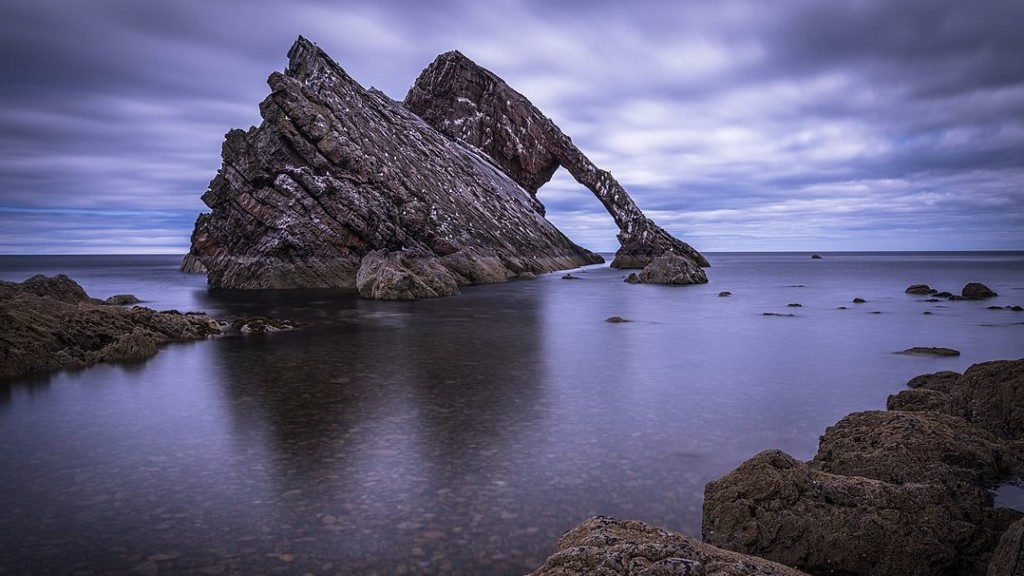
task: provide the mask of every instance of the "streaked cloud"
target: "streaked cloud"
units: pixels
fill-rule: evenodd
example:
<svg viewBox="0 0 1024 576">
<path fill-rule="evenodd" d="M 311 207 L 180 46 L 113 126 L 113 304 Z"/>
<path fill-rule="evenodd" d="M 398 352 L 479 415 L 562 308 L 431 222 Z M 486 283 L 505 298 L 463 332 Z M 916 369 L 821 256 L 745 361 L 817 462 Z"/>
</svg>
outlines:
<svg viewBox="0 0 1024 576">
<path fill-rule="evenodd" d="M 219 166 L 223 133 L 257 123 L 269 72 L 284 68 L 287 49 L 300 33 L 318 43 L 355 78 L 400 100 L 419 72 L 440 52 L 456 48 L 499 75 L 555 120 L 592 159 L 615 175 L 654 220 L 701 250 L 1024 249 L 1024 66 L 1023 3 L 1004 0 L 972 4 L 949 0 L 722 2 L 557 2 L 499 0 L 485 3 L 456 0 L 416 4 L 395 1 L 175 2 L 12 0 L 0 6 L 0 75 L 0 252 L 185 251 L 195 216 L 205 209 L 199 198 Z M 595 250 L 614 250 L 616 229 L 597 201 L 562 171 L 539 192 L 551 219 L 576 241 Z"/>
</svg>

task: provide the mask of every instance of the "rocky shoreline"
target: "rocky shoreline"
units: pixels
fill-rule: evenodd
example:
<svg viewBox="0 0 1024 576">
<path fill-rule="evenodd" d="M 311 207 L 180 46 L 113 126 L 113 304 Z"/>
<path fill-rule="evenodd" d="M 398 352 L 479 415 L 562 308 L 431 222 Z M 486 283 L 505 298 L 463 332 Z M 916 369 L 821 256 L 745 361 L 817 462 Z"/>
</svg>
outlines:
<svg viewBox="0 0 1024 576">
<path fill-rule="evenodd" d="M 80 285 L 66 275 L 49 276 L 36 275 L 22 282 L 0 281 L 0 381 L 63 369 L 78 369 L 102 362 L 130 362 L 143 360 L 156 354 L 159 346 L 166 343 L 205 339 L 228 332 L 261 332 L 290 328 L 290 322 L 260 318 L 219 321 L 201 312 L 156 311 L 135 304 L 141 302 L 133 295 L 121 294 L 102 300 L 90 297 Z"/>
<path fill-rule="evenodd" d="M 825 431 L 814 459 L 804 463 L 779 450 L 763 451 L 705 488 L 703 541 L 640 523 L 595 516 L 570 531 L 560 540 L 554 554 L 531 576 L 557 576 L 590 574 L 753 575 L 805 574 L 818 575 L 1021 576 L 1024 572 L 1024 512 L 995 507 L 991 490 L 998 484 L 1024 477 L 1024 359 L 977 363 L 963 373 L 943 372 L 918 376 L 908 382 L 908 389 L 888 398 L 886 411 L 853 412 Z"/>
</svg>

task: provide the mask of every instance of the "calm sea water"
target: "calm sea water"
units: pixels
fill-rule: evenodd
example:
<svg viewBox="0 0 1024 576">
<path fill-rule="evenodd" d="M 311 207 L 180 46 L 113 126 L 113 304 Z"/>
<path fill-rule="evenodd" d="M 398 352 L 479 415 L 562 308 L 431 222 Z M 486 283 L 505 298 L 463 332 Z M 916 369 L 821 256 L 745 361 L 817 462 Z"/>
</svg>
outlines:
<svg viewBox="0 0 1024 576">
<path fill-rule="evenodd" d="M 302 326 L 296 331 L 169 345 L 146 363 L 101 366 L 18 381 L 0 391 L 0 574 L 71 573 L 521 574 L 537 568 L 563 532 L 595 513 L 636 519 L 699 536 L 703 486 L 763 449 L 778 448 L 808 460 L 825 428 L 852 411 L 884 408 L 886 398 L 919 373 L 964 369 L 976 362 L 1024 357 L 1024 314 L 987 306 L 1024 305 L 1024 253 L 998 253 L 825 253 L 820 261 L 803 254 L 710 254 L 709 285 L 683 287 L 637 286 L 622 283 L 623 273 L 603 266 L 588 267 L 568 281 L 556 274 L 498 285 L 469 287 L 459 297 L 406 303 L 366 301 L 344 291 L 230 292 L 207 290 L 203 277 L 178 274 L 178 256 L 0 257 L 0 279 L 22 280 L 34 273 L 70 274 L 95 298 L 131 292 L 155 309 L 204 310 L 215 316 L 268 315 L 292 319 Z M 909 284 L 924 283 L 956 293 L 969 281 L 983 282 L 1001 295 L 992 301 L 929 303 L 903 292 Z M 955 359 L 893 354 L 914 346 L 944 346 L 962 351 Z M 1001 503 L 1020 506 L 1020 490 L 1006 489 Z M 615 314 L 631 322 L 606 323 Z"/>
</svg>

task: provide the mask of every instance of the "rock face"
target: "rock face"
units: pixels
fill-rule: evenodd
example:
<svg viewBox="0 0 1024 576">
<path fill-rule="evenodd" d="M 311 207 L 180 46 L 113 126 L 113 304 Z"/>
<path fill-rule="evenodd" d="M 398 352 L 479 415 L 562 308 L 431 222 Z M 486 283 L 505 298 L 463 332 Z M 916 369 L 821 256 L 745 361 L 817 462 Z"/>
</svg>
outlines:
<svg viewBox="0 0 1024 576">
<path fill-rule="evenodd" d="M 221 333 L 218 323 L 205 315 L 158 312 L 142 307 L 127 308 L 90 298 L 76 282 L 64 275 L 52 277 L 37 275 L 21 283 L 0 281 L 0 380 L 14 378 L 27 374 L 65 368 L 78 368 L 99 362 L 140 360 L 155 354 L 159 345 L 166 342 L 206 338 Z"/>
<path fill-rule="evenodd" d="M 907 384 L 911 388 L 889 398 L 889 410 L 850 414 L 825 432 L 814 459 L 804 464 L 779 451 L 763 452 L 706 487 L 703 528 L 706 542 L 732 550 L 761 556 L 816 574 L 976 575 L 1014 573 L 1013 557 L 1020 554 L 1020 511 L 994 508 L 988 488 L 1003 481 L 1024 476 L 1024 359 L 976 364 L 962 374 L 943 372 L 916 377 Z"/>
<path fill-rule="evenodd" d="M 678 251 L 707 264 L 703 257 L 647 220 L 609 174 L 596 169 L 549 120 L 499 79 L 455 52 L 443 55 L 423 73 L 403 105 L 372 89 L 364 89 L 317 47 L 301 36 L 290 50 L 287 70 L 269 76 L 270 94 L 259 107 L 264 121 L 259 127 L 229 132 L 222 148 L 223 165 L 202 198 L 212 211 L 198 217 L 183 271 L 206 272 L 211 285 L 224 288 L 263 289 L 318 287 L 356 287 L 365 297 L 404 299 L 456 294 L 462 284 L 503 281 L 603 261 L 601 257 L 574 244 L 546 220 L 535 191 L 563 164 L 595 191 L 625 229 L 620 238 L 636 255 Z"/>
<path fill-rule="evenodd" d="M 676 285 L 683 285 L 707 283 L 706 273 L 689 258 L 673 253 L 665 253 L 652 259 L 640 273 L 631 275 L 626 279 L 631 283 L 638 283 Z"/>
<path fill-rule="evenodd" d="M 620 184 L 606 171 L 600 169 L 548 118 L 525 97 L 488 70 L 482 68 L 456 50 L 441 55 L 420 75 L 404 100 L 404 105 L 442 133 L 482 151 L 532 195 L 553 176 L 559 166 L 563 167 L 581 184 L 593 192 L 612 216 L 620 231 L 618 237 L 621 246 L 611 266 L 621 268 L 644 268 L 655 257 L 667 253 L 674 253 L 688 258 L 699 267 L 709 266 L 707 260 L 689 245 L 673 237 L 643 214 Z"/>
<path fill-rule="evenodd" d="M 802 576 L 801 572 L 769 561 L 720 549 L 681 534 L 669 532 L 638 521 L 626 521 L 605 517 L 594 517 L 573 528 L 561 538 L 554 553 L 532 576 L 587 576 L 591 575 L 658 576 Z"/>
<path fill-rule="evenodd" d="M 1004 533 L 989 565 L 986 576 L 1024 576 L 1024 518 L 1016 523 Z"/>
</svg>

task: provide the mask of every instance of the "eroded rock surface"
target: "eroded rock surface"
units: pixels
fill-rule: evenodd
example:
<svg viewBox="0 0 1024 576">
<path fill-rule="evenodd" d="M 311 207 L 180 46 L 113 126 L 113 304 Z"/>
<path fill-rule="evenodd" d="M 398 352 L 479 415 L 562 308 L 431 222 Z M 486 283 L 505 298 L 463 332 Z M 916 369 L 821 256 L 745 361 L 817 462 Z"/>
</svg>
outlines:
<svg viewBox="0 0 1024 576">
<path fill-rule="evenodd" d="M 628 194 L 610 173 L 597 167 L 559 128 L 524 96 L 507 85 L 503 80 L 455 50 L 438 56 L 420 75 L 404 100 L 404 105 L 442 133 L 482 151 L 524 188 L 534 194 L 561 166 L 600 200 L 619 228 L 618 239 L 621 245 L 611 266 L 621 268 L 645 268 L 653 258 L 671 252 L 687 258 L 697 266 L 704 267 L 709 265 L 706 259 L 689 245 L 669 234 L 642 213 Z"/>
<path fill-rule="evenodd" d="M 259 107 L 264 122 L 257 128 L 229 131 L 222 149 L 223 165 L 202 199 L 212 210 L 197 219 L 187 268 L 196 271 L 206 269 L 211 286 L 250 289 L 317 287 L 356 287 L 367 296 L 385 298 L 417 298 L 455 293 L 451 283 L 492 282 L 600 262 L 602 258 L 574 244 L 544 218 L 542 204 L 496 162 L 475 147 L 440 133 L 415 114 L 377 90 L 363 88 L 313 43 L 301 37 L 291 48 L 287 70 L 269 76 L 270 94 Z"/>
<path fill-rule="evenodd" d="M 994 508 L 989 487 L 1024 476 L 1024 359 L 975 364 L 962 375 L 950 371 L 917 376 L 908 383 L 909 389 L 889 398 L 888 410 L 853 413 L 825 431 L 814 459 L 804 464 L 779 451 L 763 452 L 706 487 L 703 528 L 707 542 L 739 552 L 758 555 L 817 574 L 985 575 L 997 545 L 1007 549 L 996 575 L 1011 570 L 1016 534 L 1008 529 L 1023 516 L 1019 511 Z"/>
<path fill-rule="evenodd" d="M 166 342 L 200 339 L 221 333 L 217 322 L 203 314 L 188 314 L 161 312 L 138 306 L 129 308 L 90 298 L 76 282 L 64 275 L 52 277 L 37 275 L 20 283 L 0 281 L 0 379 L 9 379 L 36 372 L 42 372 L 65 368 L 78 368 L 101 362 L 140 360 L 155 354 L 158 346 Z"/>
<path fill-rule="evenodd" d="M 594 517 L 573 528 L 560 539 L 555 551 L 532 576 L 760 576 L 802 576 L 801 572 L 770 561 L 720 549 L 684 535 L 667 531 L 639 521 L 620 520 L 608 517 Z"/>
</svg>

